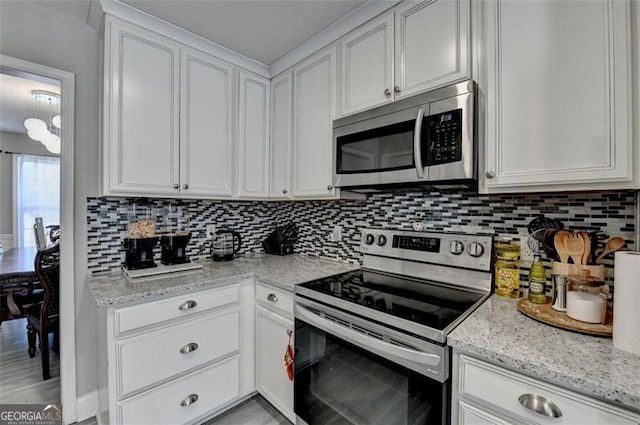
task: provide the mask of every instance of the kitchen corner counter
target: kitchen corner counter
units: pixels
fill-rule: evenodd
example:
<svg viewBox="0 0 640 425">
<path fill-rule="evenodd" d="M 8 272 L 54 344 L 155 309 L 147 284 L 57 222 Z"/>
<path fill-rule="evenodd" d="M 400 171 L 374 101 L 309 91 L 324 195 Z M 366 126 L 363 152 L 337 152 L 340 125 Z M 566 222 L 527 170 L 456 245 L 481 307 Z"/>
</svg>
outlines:
<svg viewBox="0 0 640 425">
<path fill-rule="evenodd" d="M 240 279 L 254 277 L 260 281 L 292 292 L 294 285 L 359 269 L 359 266 L 332 260 L 296 254 L 285 256 L 279 256 L 264 254 L 253 254 L 255 255 L 240 256 L 229 262 L 214 262 L 209 259 L 196 261 L 205 267 L 199 270 L 138 279 L 132 282 L 120 270 L 105 274 L 88 275 L 87 282 L 92 291 L 98 307 L 118 305 L 169 295 L 234 283 Z"/>
<path fill-rule="evenodd" d="M 640 411 L 640 357 L 615 348 L 610 338 L 593 337 L 560 329 L 540 323 L 521 314 L 517 309 L 515 300 L 502 298 L 493 295 L 448 336 L 448 341 L 451 346 L 461 351 L 504 367 L 583 394 L 602 399 L 628 409 Z"/>
</svg>

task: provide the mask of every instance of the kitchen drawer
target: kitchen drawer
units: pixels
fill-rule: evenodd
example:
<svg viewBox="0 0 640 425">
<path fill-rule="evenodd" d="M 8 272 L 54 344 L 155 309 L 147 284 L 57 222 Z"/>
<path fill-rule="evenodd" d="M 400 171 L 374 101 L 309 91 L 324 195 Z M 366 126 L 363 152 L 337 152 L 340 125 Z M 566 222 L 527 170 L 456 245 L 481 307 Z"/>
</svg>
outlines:
<svg viewBox="0 0 640 425">
<path fill-rule="evenodd" d="M 153 332 L 116 342 L 116 360 L 118 368 L 118 394 L 120 400 L 135 391 L 141 389 L 239 350 L 240 314 L 238 309 L 209 315 Z"/>
<path fill-rule="evenodd" d="M 609 425 L 618 424 L 638 424 L 640 416 L 611 405 L 599 401 L 501 368 L 464 355 L 460 355 L 459 393 L 462 397 L 469 396 L 505 411 L 515 414 L 528 422 L 559 425 L 564 424 L 605 424 Z M 531 394 L 541 396 L 552 402 L 558 407 L 562 414 L 560 418 L 550 418 L 534 412 L 526 408 L 519 403 L 519 397 L 526 394 Z"/>
<path fill-rule="evenodd" d="M 259 282 L 256 288 L 256 301 L 268 309 L 283 314 L 288 317 L 293 317 L 293 294 Z"/>
<path fill-rule="evenodd" d="M 239 358 L 237 356 L 214 365 L 199 370 L 182 378 L 175 380 L 117 404 L 118 424 L 152 424 L 156 425 L 165 424 L 175 425 L 189 423 L 240 396 Z M 187 405 L 190 395 L 192 400 L 198 399 Z"/>
<path fill-rule="evenodd" d="M 169 320 L 190 316 L 196 313 L 239 302 L 239 284 L 231 286 L 187 294 L 156 301 L 115 309 L 115 335 L 128 331 Z"/>
</svg>

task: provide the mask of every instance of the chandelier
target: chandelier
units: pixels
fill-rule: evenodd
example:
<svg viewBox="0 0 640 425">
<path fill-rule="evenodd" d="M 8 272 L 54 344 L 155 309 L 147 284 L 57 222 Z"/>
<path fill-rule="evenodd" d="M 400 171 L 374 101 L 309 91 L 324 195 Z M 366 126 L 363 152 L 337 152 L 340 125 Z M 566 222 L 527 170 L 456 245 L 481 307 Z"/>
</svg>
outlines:
<svg viewBox="0 0 640 425">
<path fill-rule="evenodd" d="M 60 138 L 61 130 L 60 103 L 60 95 L 51 92 L 39 90 L 35 90 L 30 92 L 35 100 L 36 109 L 36 116 L 25 120 L 24 125 L 30 138 L 43 144 L 48 151 L 55 154 L 60 154 L 61 144 Z"/>
</svg>

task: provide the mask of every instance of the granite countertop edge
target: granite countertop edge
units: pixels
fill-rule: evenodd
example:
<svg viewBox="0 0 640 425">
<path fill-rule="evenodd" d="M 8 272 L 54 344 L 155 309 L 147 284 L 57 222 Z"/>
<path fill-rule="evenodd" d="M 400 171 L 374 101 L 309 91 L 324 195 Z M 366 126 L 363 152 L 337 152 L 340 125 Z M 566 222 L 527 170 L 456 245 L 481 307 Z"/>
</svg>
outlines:
<svg viewBox="0 0 640 425">
<path fill-rule="evenodd" d="M 640 413 L 640 390 L 638 378 L 623 378 L 620 373 L 614 373 L 614 368 L 629 365 L 629 375 L 633 375 L 632 368 L 640 368 L 640 356 L 636 356 L 613 347 L 612 339 L 579 334 L 542 324 L 517 312 L 514 301 L 515 316 L 522 315 L 517 320 L 533 327 L 540 327 L 562 338 L 590 341 L 582 352 L 575 352 L 565 346 L 557 347 L 559 354 L 555 361 L 535 362 L 535 356 L 529 360 L 521 353 L 535 350 L 535 343 L 525 337 L 521 338 L 505 337 L 505 344 L 493 345 L 489 338 L 484 342 L 472 340 L 468 332 L 473 329 L 464 326 L 474 323 L 474 315 L 486 314 L 482 305 L 448 336 L 448 344 L 459 351 L 496 365 L 576 392 L 586 396 L 593 397 L 636 413 Z M 512 300 L 498 299 L 495 295 L 484 303 L 508 302 Z M 494 311 L 492 320 L 501 320 L 500 316 Z M 582 368 L 576 363 L 581 361 L 585 363 Z"/>
<path fill-rule="evenodd" d="M 344 262 L 336 260 L 299 254 L 281 257 L 269 256 L 265 254 L 255 254 L 242 257 L 226 263 L 214 263 L 209 260 L 197 261 L 205 267 L 200 270 L 143 278 L 134 282 L 126 278 L 121 270 L 104 273 L 87 275 L 87 283 L 92 292 L 97 307 L 116 307 L 143 301 L 150 301 L 168 296 L 225 286 L 236 283 L 244 279 L 254 278 L 258 281 L 288 292 L 293 292 L 295 285 L 359 269 L 359 265 Z M 210 276 L 218 272 L 219 276 Z"/>
</svg>

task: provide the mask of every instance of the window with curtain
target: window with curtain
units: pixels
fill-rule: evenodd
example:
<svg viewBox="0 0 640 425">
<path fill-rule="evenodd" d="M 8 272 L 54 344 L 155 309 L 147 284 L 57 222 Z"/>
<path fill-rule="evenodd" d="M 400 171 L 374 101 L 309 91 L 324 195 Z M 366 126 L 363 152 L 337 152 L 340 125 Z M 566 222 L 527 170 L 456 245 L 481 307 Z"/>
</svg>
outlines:
<svg viewBox="0 0 640 425">
<path fill-rule="evenodd" d="M 55 157 L 38 156 L 21 154 L 14 156 L 14 160 L 15 220 L 18 247 L 36 247 L 34 225 L 36 217 L 42 217 L 44 226 L 60 224 L 60 159 Z"/>
</svg>

